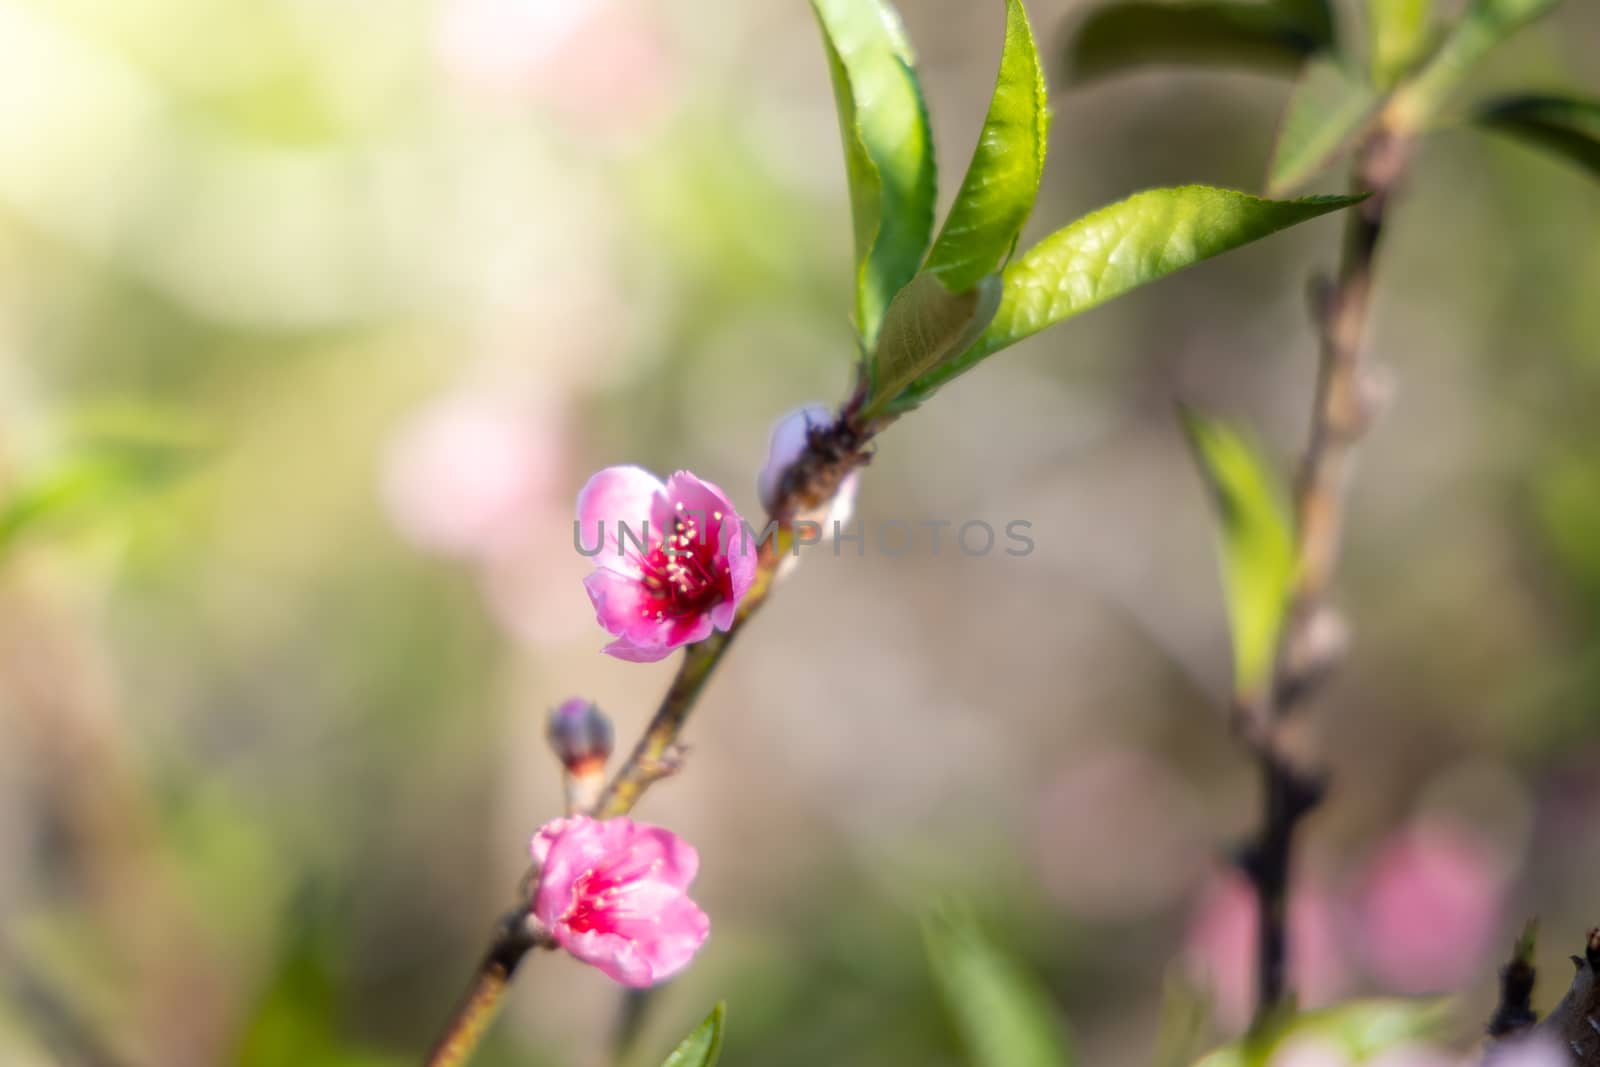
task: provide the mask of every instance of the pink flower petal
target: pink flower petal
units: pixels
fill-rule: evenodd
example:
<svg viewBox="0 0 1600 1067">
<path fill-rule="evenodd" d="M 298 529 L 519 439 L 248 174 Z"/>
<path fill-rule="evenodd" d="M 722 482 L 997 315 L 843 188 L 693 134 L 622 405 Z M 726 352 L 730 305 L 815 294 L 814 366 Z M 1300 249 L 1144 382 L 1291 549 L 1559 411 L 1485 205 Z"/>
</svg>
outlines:
<svg viewBox="0 0 1600 1067">
<path fill-rule="evenodd" d="M 661 505 L 665 488 L 655 476 L 636 466 L 614 466 L 603 469 L 591 477 L 580 492 L 577 503 L 580 543 L 587 549 L 599 541 L 601 528 L 605 533 L 605 545 L 595 559 L 597 565 L 625 573 L 638 573 L 618 544 L 620 524 L 625 524 L 637 539 L 642 540 L 646 522 L 653 519 Z M 650 522 L 650 543 L 658 543 L 662 532 L 658 519 Z M 629 554 L 635 552 L 631 539 L 625 548 Z"/>
<path fill-rule="evenodd" d="M 657 662 L 669 656 L 679 645 L 662 642 L 658 643 L 638 643 L 627 637 L 620 637 L 603 647 L 602 652 L 623 661 L 644 663 Z"/>
<path fill-rule="evenodd" d="M 594 930 L 574 933 L 558 928 L 556 935 L 558 943 L 579 960 L 597 967 L 610 978 L 622 984 L 637 988 L 647 988 L 656 981 L 653 969 L 635 944 L 619 934 Z"/>
</svg>

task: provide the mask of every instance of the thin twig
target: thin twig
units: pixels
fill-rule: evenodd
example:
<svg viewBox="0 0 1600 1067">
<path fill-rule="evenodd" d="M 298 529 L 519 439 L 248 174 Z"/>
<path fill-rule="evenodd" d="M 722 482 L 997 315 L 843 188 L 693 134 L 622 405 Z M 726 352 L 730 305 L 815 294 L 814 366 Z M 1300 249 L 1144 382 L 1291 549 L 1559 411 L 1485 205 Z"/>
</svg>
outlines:
<svg viewBox="0 0 1600 1067">
<path fill-rule="evenodd" d="M 507 987 L 520 964 L 529 951 L 544 942 L 530 926 L 527 905 L 522 905 L 505 915 L 497 924 L 490 946 L 475 973 L 471 984 L 454 1012 L 446 1029 L 425 1060 L 425 1067 L 459 1067 L 469 1060 L 497 1013 Z"/>
<path fill-rule="evenodd" d="M 1343 625 L 1327 600 L 1339 558 L 1348 479 L 1355 447 L 1368 428 L 1381 396 L 1361 358 L 1378 251 L 1390 198 L 1405 174 L 1410 139 L 1380 122 L 1362 144 L 1353 168 L 1353 191 L 1368 198 L 1347 212 L 1339 273 L 1317 310 L 1320 339 L 1319 371 L 1309 434 L 1296 489 L 1297 581 L 1279 654 L 1277 684 L 1254 706 L 1239 709 L 1244 735 L 1256 754 L 1263 781 L 1263 816 L 1257 837 L 1246 849 L 1243 866 L 1256 888 L 1259 906 L 1257 1020 L 1262 1019 L 1284 1001 L 1288 991 L 1288 892 L 1297 824 L 1321 801 L 1323 777 L 1299 766 L 1283 752 L 1281 723 L 1336 665 L 1344 650 Z"/>
<path fill-rule="evenodd" d="M 651 784 L 670 773 L 670 756 L 689 716 L 714 671 L 751 615 L 759 608 L 768 595 L 782 554 L 773 541 L 763 544 L 755 580 L 745 597 L 732 627 L 689 648 L 672 683 L 638 744 L 605 790 L 595 808 L 601 819 L 628 814 Z"/>
<path fill-rule="evenodd" d="M 788 471 L 771 517 L 777 524 L 776 536 L 760 538 L 755 578 L 742 600 L 731 628 L 687 648 L 679 669 L 639 742 L 594 805 L 593 813 L 602 819 L 628 815 L 649 786 L 675 770 L 679 737 L 704 688 L 739 632 L 770 595 L 786 554 L 794 544 L 794 517 L 831 500 L 845 477 L 868 461 L 867 444 L 890 420 L 862 427 L 853 415 L 859 404 L 859 392 L 834 424 L 812 427 L 806 450 Z M 531 949 L 547 943 L 531 929 L 527 893 L 522 891 L 520 904 L 502 919 L 467 992 L 452 1015 L 424 1067 L 458 1067 L 468 1061 L 496 1014 L 518 965 Z"/>
</svg>

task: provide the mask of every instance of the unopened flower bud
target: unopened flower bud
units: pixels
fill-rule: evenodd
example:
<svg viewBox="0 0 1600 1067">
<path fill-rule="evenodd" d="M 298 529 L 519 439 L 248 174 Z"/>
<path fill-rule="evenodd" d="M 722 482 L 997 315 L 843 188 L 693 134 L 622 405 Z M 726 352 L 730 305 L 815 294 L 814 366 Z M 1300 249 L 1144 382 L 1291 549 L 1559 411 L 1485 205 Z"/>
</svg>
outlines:
<svg viewBox="0 0 1600 1067">
<path fill-rule="evenodd" d="M 812 429 L 828 426 L 832 420 L 830 408 L 822 404 L 809 404 L 786 414 L 774 424 L 770 438 L 768 459 L 758 478 L 758 496 L 769 514 L 774 513 L 780 503 L 780 494 L 785 474 L 806 451 Z"/>
<path fill-rule="evenodd" d="M 612 750 L 614 737 L 611 723 L 597 705 L 582 698 L 571 698 L 550 712 L 547 735 L 551 747 L 567 771 L 576 777 L 587 777 L 601 773 Z"/>
<path fill-rule="evenodd" d="M 848 524 L 853 512 L 859 461 L 852 461 L 838 441 L 824 442 L 820 456 L 812 452 L 813 432 L 833 433 L 834 416 L 826 405 L 812 404 L 790 411 L 775 423 L 771 435 L 768 459 L 758 478 L 758 494 L 769 515 L 798 524 L 808 522 L 818 525 L 824 533 L 831 531 L 833 523 Z M 803 485 L 786 487 L 795 495 L 791 498 L 785 498 L 785 481 L 796 464 L 809 458 L 816 469 L 811 470 Z"/>
</svg>

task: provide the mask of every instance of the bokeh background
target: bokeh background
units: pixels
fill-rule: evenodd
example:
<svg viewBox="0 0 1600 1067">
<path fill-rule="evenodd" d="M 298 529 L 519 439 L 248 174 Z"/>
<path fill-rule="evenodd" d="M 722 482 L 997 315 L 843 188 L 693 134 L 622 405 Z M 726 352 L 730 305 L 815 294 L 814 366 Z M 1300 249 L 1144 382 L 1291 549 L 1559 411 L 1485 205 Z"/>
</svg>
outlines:
<svg viewBox="0 0 1600 1067">
<path fill-rule="evenodd" d="M 541 739 L 545 710 L 570 694 L 596 698 L 632 738 L 673 669 L 604 658 L 570 538 L 572 498 L 591 470 L 618 461 L 709 476 L 752 513 L 769 423 L 785 409 L 842 397 L 850 379 L 849 226 L 832 100 L 817 34 L 802 0 L 0 0 L 0 1044 L 0 1063 L 33 1065 L 402 1064 L 419 1059 L 512 895 L 533 829 L 559 810 L 558 775 Z M 1304 292 L 1335 255 L 1338 219 L 1310 224 L 1136 293 L 995 358 L 884 436 L 858 502 L 865 520 L 1031 521 L 1037 550 L 1026 558 L 812 553 L 742 640 L 695 717 L 688 772 L 651 792 L 640 813 L 696 842 L 714 935 L 694 968 L 650 1004 L 635 1062 L 654 1062 L 718 997 L 730 1000 L 730 1064 L 955 1064 L 958 1048 L 927 977 L 918 924 L 931 902 L 959 895 L 1050 985 L 1087 1065 L 1149 1063 L 1166 988 L 1208 988 L 1219 1034 L 1247 1011 L 1252 903 L 1224 857 L 1254 822 L 1255 778 L 1222 713 L 1229 657 L 1206 502 L 1173 423 L 1175 398 L 1251 422 L 1288 470 L 1302 437 L 1315 361 Z M 1584 175 L 1518 147 L 1453 127 L 1428 141 L 1390 234 L 1371 342 L 1396 398 L 1362 454 L 1340 595 L 1355 634 L 1352 657 L 1295 738 L 1332 770 L 1332 797 L 1306 826 L 1293 913 L 1297 980 L 1312 1004 L 1360 992 L 1462 992 L 1468 1018 L 1486 1012 L 1494 967 L 1526 915 L 1542 915 L 1549 974 L 1600 912 L 1600 423 L 1600 192 Z M 1053 94 L 1056 119 L 1033 236 L 1142 187 L 1197 181 L 1258 190 L 1288 83 L 1263 75 L 1160 71 Z M 905 0 L 950 194 L 980 125 L 1000 48 L 999 4 Z M 619 997 L 600 974 L 553 955 L 526 967 L 485 1064 L 604 1064 Z M 1479 85 L 1599 90 L 1600 8 L 1574 0 L 1494 56 Z M 1035 0 L 1035 29 L 1054 54 L 1085 4 Z"/>
</svg>

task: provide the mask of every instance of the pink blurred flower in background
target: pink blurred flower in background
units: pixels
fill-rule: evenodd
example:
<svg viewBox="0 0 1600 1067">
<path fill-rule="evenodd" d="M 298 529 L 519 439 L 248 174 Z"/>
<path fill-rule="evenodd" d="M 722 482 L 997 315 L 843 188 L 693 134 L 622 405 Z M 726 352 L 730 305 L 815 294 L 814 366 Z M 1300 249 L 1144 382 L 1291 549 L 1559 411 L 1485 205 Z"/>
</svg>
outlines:
<svg viewBox="0 0 1600 1067">
<path fill-rule="evenodd" d="M 541 102 L 576 132 L 635 138 L 666 117 L 677 95 L 677 78 L 665 35 L 638 0 L 445 0 L 436 32 L 438 55 L 447 73 L 461 86 L 478 94 Z"/>
<path fill-rule="evenodd" d="M 696 849 L 670 831 L 623 818 L 601 820 L 579 816 L 551 821 L 534 836 L 530 849 L 540 872 L 532 897 L 532 913 L 559 946 L 623 984 L 640 988 L 656 984 L 685 968 L 709 934 L 709 918 L 686 894 L 699 866 Z"/>
<path fill-rule="evenodd" d="M 1384 842 L 1370 861 L 1363 880 L 1359 906 L 1360 944 L 1368 970 L 1387 988 L 1404 993 L 1442 992 L 1454 989 L 1476 976 L 1496 944 L 1510 871 L 1500 851 L 1465 828 L 1438 819 L 1415 822 Z"/>
<path fill-rule="evenodd" d="M 381 481 L 381 494 L 391 519 L 400 532 L 417 547 L 447 557 L 482 561 L 503 551 L 533 525 L 533 516 L 546 508 L 561 474 L 564 456 L 560 419 L 545 404 L 509 401 L 482 392 L 464 391 L 437 399 L 409 420 L 391 441 Z"/>
<path fill-rule="evenodd" d="M 1248 1022 L 1254 1007 L 1258 932 L 1258 905 L 1254 889 L 1241 872 L 1231 869 L 1219 873 L 1203 897 L 1189 925 L 1185 957 L 1190 974 L 1213 994 L 1218 1024 L 1229 1031 L 1241 1030 Z M 1348 990 L 1349 965 L 1341 946 L 1339 907 L 1334 896 L 1321 880 L 1305 872 L 1296 872 L 1289 907 L 1288 937 L 1290 946 L 1289 979 L 1303 1007 L 1312 1008 L 1332 1003 Z"/>
<path fill-rule="evenodd" d="M 730 630 L 739 604 L 754 579 L 757 559 L 756 539 L 744 535 L 737 512 L 721 489 L 685 471 L 676 472 L 664 484 L 642 468 L 617 465 L 593 475 L 579 495 L 576 539 L 582 552 L 594 554 L 595 569 L 584 581 L 600 625 L 617 638 L 603 650 L 617 658 L 638 662 L 658 661 L 680 646 L 704 640 L 715 630 Z"/>
</svg>

